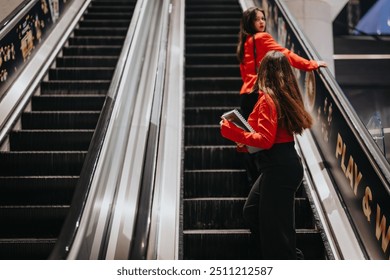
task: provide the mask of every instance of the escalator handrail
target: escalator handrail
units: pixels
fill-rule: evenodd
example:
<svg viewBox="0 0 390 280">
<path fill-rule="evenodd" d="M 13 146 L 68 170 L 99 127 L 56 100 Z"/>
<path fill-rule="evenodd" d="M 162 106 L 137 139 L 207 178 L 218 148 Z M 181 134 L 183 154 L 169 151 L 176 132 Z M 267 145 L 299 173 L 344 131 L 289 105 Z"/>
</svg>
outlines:
<svg viewBox="0 0 390 280">
<path fill-rule="evenodd" d="M 390 192 L 390 167 L 380 148 L 375 143 L 370 133 L 362 123 L 333 76 L 328 69 L 322 68 L 318 70 L 318 76 L 323 84 L 332 101 L 334 108 L 339 111 L 346 126 L 352 135 L 351 139 L 352 143 L 356 142 L 360 156 L 367 159 L 367 164 L 373 171 L 374 180 L 378 179 L 381 184 L 375 184 L 370 187 L 382 188 L 378 191 L 382 192 L 381 199 L 388 199 Z M 364 217 L 355 211 L 348 209 L 347 203 L 354 204 L 362 204 L 358 199 L 352 200 L 346 195 L 342 194 L 342 191 L 346 191 L 348 183 L 345 185 L 346 189 L 336 185 L 335 182 L 343 183 L 337 176 L 337 172 L 342 172 L 343 157 L 341 160 L 340 167 L 335 166 L 335 170 L 327 167 L 326 155 L 321 155 L 324 157 L 322 161 L 331 176 L 336 191 L 340 201 L 351 225 L 360 248 L 361 252 L 366 259 L 371 258 L 379 258 L 383 257 L 380 245 L 379 239 L 375 237 L 375 230 L 372 225 L 367 222 L 368 217 Z M 318 60 L 319 56 L 311 44 L 293 21 L 292 17 L 279 0 L 274 1 L 290 27 L 295 34 L 299 43 L 310 59 Z M 314 138 L 317 144 L 320 139 L 316 139 L 316 137 L 322 137 L 318 135 Z M 364 220 L 368 223 L 361 224 L 360 220 Z M 317 131 L 310 131 L 314 136 Z M 376 215 L 378 220 L 378 211 Z"/>
<path fill-rule="evenodd" d="M 159 186 L 155 186 L 156 168 L 158 161 L 160 131 L 165 128 L 161 128 L 162 106 L 164 95 L 164 88 L 166 69 L 169 14 L 170 0 L 165 0 L 154 4 L 158 6 L 156 10 L 158 14 L 152 16 L 159 20 L 156 24 L 155 46 L 157 58 L 157 67 L 155 73 L 150 73 L 150 79 L 155 81 L 153 97 L 153 103 L 149 129 L 148 134 L 143 170 L 137 218 L 134 227 L 134 233 L 132 243 L 129 254 L 129 259 L 146 259 L 149 245 L 148 241 L 150 233 L 151 225 L 152 207 L 156 192 L 155 190 Z"/>
<path fill-rule="evenodd" d="M 146 259 L 154 259 L 173 260 L 178 259 L 179 253 L 179 242 L 180 224 L 179 220 L 180 214 L 180 199 L 182 168 L 182 154 L 184 153 L 183 130 L 184 86 L 184 1 L 178 0 L 173 0 L 171 3 L 171 12 L 169 24 L 169 32 L 167 53 L 166 72 L 169 74 L 165 76 L 164 93 L 164 97 L 161 121 L 161 131 L 159 136 L 158 159 L 156 170 L 153 202 L 150 220 L 150 232 L 148 238 L 148 250 Z"/>
<path fill-rule="evenodd" d="M 109 121 L 106 134 L 99 157 L 95 164 L 94 172 L 84 210 L 79 220 L 73 222 L 73 226 L 77 229 L 66 259 L 128 259 L 136 220 L 140 212 L 144 210 L 139 208 L 139 201 L 141 189 L 141 183 L 146 151 L 146 141 L 151 123 L 151 110 L 154 92 L 156 67 L 158 54 L 154 48 L 155 38 L 154 34 L 157 4 L 150 0 L 138 0 L 134 12 L 128 35 L 133 37 L 131 41 L 126 41 L 124 45 L 126 47 L 124 68 L 119 78 L 114 77 L 113 81 L 118 80 L 119 84 L 117 93 L 109 91 L 109 97 L 115 96 L 114 107 L 112 113 L 113 117 Z"/>
<path fill-rule="evenodd" d="M 331 95 L 338 104 L 337 104 L 345 119 L 358 140 L 360 145 L 370 160 L 372 165 L 377 167 L 376 169 L 381 172 L 377 175 L 379 175 L 383 183 L 386 187 L 387 192 L 390 193 L 390 170 L 389 165 L 379 148 L 373 140 L 371 135 L 355 112 L 336 80 L 328 68 L 320 68 L 318 70 L 323 83 L 327 86 Z M 291 19 L 293 18 L 289 11 L 285 9 L 279 0 L 275 0 L 276 3 L 281 12 L 285 14 L 286 21 L 290 21 L 289 25 L 298 36 L 297 37 L 310 59 L 319 60 L 319 56 L 315 49 L 303 33 Z"/>
<path fill-rule="evenodd" d="M 115 115 L 114 107 L 121 84 L 128 77 L 124 77 L 124 69 L 128 63 L 135 29 L 140 15 L 140 8 L 136 7 L 124 42 L 124 46 L 119 57 L 107 95 L 94 133 L 81 171 L 80 178 L 77 183 L 70 210 L 68 215 L 65 221 L 58 239 L 49 259 L 66 259 L 72 249 L 73 244 L 77 236 L 80 226 L 80 222 L 84 211 L 87 206 L 87 200 L 91 195 L 91 190 L 95 173 L 97 169 L 99 159 L 101 154 L 105 152 L 103 145 L 110 121 L 113 115 Z"/>
</svg>

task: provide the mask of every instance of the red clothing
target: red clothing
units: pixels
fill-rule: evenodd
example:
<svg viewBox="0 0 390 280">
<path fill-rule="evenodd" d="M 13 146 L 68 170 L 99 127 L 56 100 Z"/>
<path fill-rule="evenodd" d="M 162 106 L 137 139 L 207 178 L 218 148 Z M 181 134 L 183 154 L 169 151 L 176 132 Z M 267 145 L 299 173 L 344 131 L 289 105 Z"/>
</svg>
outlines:
<svg viewBox="0 0 390 280">
<path fill-rule="evenodd" d="M 259 98 L 253 110 L 248 119 L 248 122 L 256 132 L 247 132 L 238 127 L 231 122 L 224 120 L 221 126 L 221 132 L 222 136 L 237 143 L 239 143 L 264 149 L 269 149 L 276 143 L 294 142 L 294 138 L 293 135 L 283 128 L 278 127 L 276 107 L 272 99 L 269 95 L 259 92 Z"/>
<path fill-rule="evenodd" d="M 255 34 L 256 50 L 256 65 L 259 65 L 259 63 L 263 58 L 267 52 L 272 50 L 279 51 L 285 54 L 289 61 L 292 66 L 301 70 L 308 71 L 313 70 L 318 68 L 318 62 L 311 60 L 307 60 L 301 57 L 289 50 L 279 45 L 273 38 L 269 33 L 264 32 L 260 32 Z M 244 45 L 244 57 L 242 62 L 240 65 L 240 71 L 243 82 L 243 84 L 239 94 L 247 93 L 251 92 L 252 88 L 256 81 L 256 75 L 254 61 L 254 53 L 253 38 L 252 36 L 248 36 Z"/>
</svg>

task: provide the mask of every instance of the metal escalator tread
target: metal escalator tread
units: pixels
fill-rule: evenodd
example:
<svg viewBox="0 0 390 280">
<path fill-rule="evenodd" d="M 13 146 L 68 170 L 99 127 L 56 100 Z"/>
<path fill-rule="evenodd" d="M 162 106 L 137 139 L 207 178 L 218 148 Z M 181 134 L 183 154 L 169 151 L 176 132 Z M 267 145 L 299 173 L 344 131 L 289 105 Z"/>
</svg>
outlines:
<svg viewBox="0 0 390 280">
<path fill-rule="evenodd" d="M 135 6 L 137 0 L 120 0 L 108 1 L 92 0 L 74 33 L 48 73 L 48 78 L 41 82 L 39 93 L 31 99 L 31 106 L 22 115 L 18 127 L 14 128 L 8 138 L 8 150 L 0 152 L 0 231 L 0 259 L 47 259 L 53 249 L 70 207 L 71 200 L 101 111 Z"/>
<path fill-rule="evenodd" d="M 183 195 L 183 236 L 182 259 L 255 259 L 255 253 L 250 238 L 250 232 L 242 220 L 242 208 L 249 190 L 242 159 L 231 142 L 221 137 L 218 123 L 223 112 L 239 106 L 239 90 L 241 86 L 241 80 L 238 63 L 235 57 L 235 51 L 241 11 L 238 0 L 212 0 L 208 1 L 186 0 L 186 25 L 185 112 L 185 135 Z M 312 210 L 303 187 L 301 187 L 296 199 L 297 246 L 304 251 L 306 259 L 324 259 L 324 245 L 314 222 Z"/>
</svg>

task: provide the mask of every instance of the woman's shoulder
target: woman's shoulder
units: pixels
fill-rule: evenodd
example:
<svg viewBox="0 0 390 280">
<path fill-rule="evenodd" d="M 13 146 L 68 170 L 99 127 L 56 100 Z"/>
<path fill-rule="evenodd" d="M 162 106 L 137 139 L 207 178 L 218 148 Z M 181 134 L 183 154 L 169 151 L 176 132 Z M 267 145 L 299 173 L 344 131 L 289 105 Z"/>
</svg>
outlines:
<svg viewBox="0 0 390 280">
<path fill-rule="evenodd" d="M 266 32 L 259 32 L 255 34 L 255 39 L 272 39 L 272 38 L 271 34 L 270 34 Z"/>
</svg>

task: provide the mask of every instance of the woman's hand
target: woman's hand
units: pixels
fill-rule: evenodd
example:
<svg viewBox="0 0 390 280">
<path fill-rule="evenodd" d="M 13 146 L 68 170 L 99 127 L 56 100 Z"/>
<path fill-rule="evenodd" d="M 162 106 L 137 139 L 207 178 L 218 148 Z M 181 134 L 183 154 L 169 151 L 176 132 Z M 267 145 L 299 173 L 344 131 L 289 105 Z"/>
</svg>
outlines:
<svg viewBox="0 0 390 280">
<path fill-rule="evenodd" d="M 324 61 L 316 61 L 318 65 L 318 67 L 327 67 L 327 63 Z"/>
</svg>

